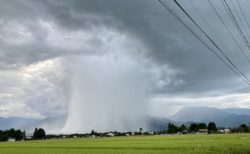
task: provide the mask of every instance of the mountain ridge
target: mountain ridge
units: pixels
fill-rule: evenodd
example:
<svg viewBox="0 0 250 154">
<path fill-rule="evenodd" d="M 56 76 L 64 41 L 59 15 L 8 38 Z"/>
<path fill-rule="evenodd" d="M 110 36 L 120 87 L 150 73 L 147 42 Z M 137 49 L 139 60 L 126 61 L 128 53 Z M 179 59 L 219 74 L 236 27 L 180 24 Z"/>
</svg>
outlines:
<svg viewBox="0 0 250 154">
<path fill-rule="evenodd" d="M 168 119 L 170 119 L 174 121 L 182 122 L 184 123 L 189 121 L 202 122 L 208 123 L 208 122 L 212 121 L 216 123 L 218 127 L 236 127 L 241 124 L 244 123 L 248 124 L 250 121 L 250 109 L 236 108 L 220 109 L 213 107 L 208 107 L 200 106 L 198 107 L 189 107 L 183 108 L 180 110 L 175 114 Z M 240 112 L 240 111 L 244 111 L 245 112 Z"/>
</svg>

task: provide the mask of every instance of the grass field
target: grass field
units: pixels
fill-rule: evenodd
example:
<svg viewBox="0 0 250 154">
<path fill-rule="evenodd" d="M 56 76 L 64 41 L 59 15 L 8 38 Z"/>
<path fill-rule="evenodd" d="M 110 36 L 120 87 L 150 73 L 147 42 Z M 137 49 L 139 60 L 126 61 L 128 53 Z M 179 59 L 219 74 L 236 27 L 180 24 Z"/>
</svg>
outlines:
<svg viewBox="0 0 250 154">
<path fill-rule="evenodd" d="M 246 154 L 250 154 L 250 134 L 232 134 L 228 135 L 184 135 L 162 136 L 140 136 L 122 137 L 100 138 L 88 138 L 66 139 L 49 140 L 41 141 L 13 142 L 0 143 L 0 154 L 78 154 L 82 153 L 95 154 L 158 154 L 173 153 L 181 154 L 209 153 L 213 154 L 217 153 L 221 153 L 230 154 L 228 153 L 238 154 L 242 153 Z"/>
</svg>

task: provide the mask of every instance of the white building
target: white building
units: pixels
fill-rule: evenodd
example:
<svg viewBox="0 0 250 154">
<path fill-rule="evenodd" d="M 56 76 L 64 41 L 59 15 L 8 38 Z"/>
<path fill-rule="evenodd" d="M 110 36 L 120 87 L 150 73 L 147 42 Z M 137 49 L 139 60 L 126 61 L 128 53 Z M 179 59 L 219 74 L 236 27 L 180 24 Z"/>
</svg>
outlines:
<svg viewBox="0 0 250 154">
<path fill-rule="evenodd" d="M 107 136 L 113 137 L 115 135 L 112 133 L 108 133 Z"/>
<path fill-rule="evenodd" d="M 32 139 L 32 136 L 26 136 L 27 141 L 28 140 Z"/>
<path fill-rule="evenodd" d="M 199 129 L 197 133 L 200 134 L 208 134 L 208 129 Z"/>
<path fill-rule="evenodd" d="M 227 134 L 230 133 L 230 129 L 224 128 L 226 129 L 222 129 L 218 130 L 218 132 Z"/>
<path fill-rule="evenodd" d="M 8 137 L 8 142 L 15 142 L 16 141 L 15 138 L 10 137 L 9 139 Z"/>
<path fill-rule="evenodd" d="M 224 133 L 226 134 L 230 133 L 230 129 L 224 129 Z"/>
</svg>

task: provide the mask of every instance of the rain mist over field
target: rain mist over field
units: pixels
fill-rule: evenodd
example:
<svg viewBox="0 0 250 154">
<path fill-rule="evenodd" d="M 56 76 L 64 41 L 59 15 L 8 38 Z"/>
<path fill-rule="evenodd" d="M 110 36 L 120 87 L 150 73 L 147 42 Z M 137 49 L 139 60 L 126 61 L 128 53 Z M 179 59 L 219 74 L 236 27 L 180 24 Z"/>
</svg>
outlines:
<svg viewBox="0 0 250 154">
<path fill-rule="evenodd" d="M 137 130 L 139 126 L 138 123 L 144 122 L 142 120 L 145 116 L 147 96 L 146 82 L 143 78 L 143 73 L 135 62 L 126 59 L 122 57 L 113 57 L 113 55 L 95 56 L 88 58 L 75 58 L 76 62 L 74 62 L 76 66 L 73 69 L 73 75 L 71 83 L 71 92 L 68 115 L 64 131 L 67 132 L 89 132 L 93 129 L 100 131 L 117 130 L 121 131 L 132 130 Z"/>
</svg>

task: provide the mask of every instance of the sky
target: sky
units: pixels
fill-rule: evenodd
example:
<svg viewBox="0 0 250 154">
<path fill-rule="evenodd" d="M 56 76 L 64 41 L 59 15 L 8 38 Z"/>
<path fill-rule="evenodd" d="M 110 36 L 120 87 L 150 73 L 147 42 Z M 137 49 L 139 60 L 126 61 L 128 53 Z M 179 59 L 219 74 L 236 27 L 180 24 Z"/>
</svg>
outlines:
<svg viewBox="0 0 250 154">
<path fill-rule="evenodd" d="M 0 0 L 0 118 L 20 118 L 41 120 L 47 126 L 52 123 L 61 123 L 58 127 L 62 132 L 90 131 L 92 129 L 103 131 L 112 129 L 121 130 L 129 130 L 139 128 L 137 124 L 142 117 L 150 116 L 166 118 L 184 107 L 193 106 L 205 106 L 221 108 L 250 108 L 249 85 L 228 68 L 223 62 L 212 53 L 196 38 L 169 12 L 156 0 L 105 0 L 25 0 L 21 1 L 15 0 Z M 231 20 L 221 1 L 211 0 L 226 24 L 235 37 L 246 56 L 243 55 L 226 30 L 207 1 L 191 0 L 186 1 L 180 0 L 179 2 L 216 43 L 221 47 L 226 54 L 245 75 L 250 77 L 250 64 L 246 57 L 250 57 L 250 52 Z M 230 7 L 236 7 L 233 11 L 239 18 L 240 26 L 245 28 L 245 34 L 250 34 L 250 32 L 237 4 L 229 2 Z M 198 35 L 203 36 L 171 0 L 165 1 L 191 26 Z M 247 19 L 250 13 L 247 7 L 249 2 L 245 0 L 239 0 Z M 58 118 L 64 119 L 59 122 Z"/>
</svg>

